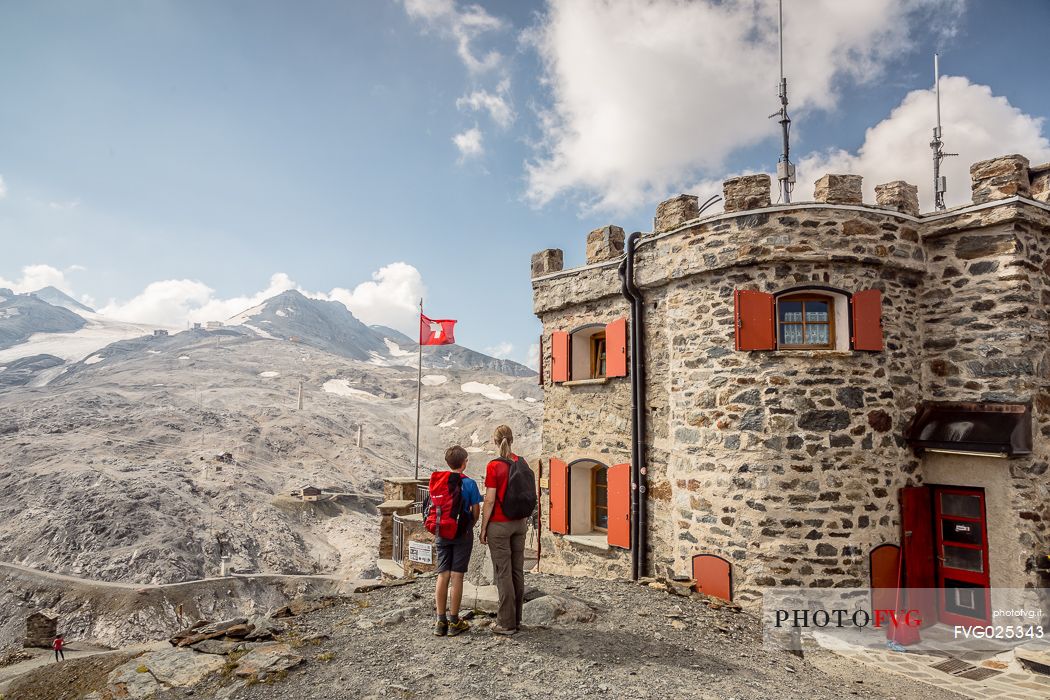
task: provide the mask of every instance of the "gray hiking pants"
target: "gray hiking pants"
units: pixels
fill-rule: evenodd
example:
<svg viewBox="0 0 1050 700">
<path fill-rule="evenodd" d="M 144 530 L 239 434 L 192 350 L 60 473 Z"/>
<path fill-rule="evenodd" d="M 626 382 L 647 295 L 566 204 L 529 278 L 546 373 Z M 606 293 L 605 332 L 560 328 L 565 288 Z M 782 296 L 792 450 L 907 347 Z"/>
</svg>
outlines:
<svg viewBox="0 0 1050 700">
<path fill-rule="evenodd" d="M 497 625 L 507 629 L 516 629 L 520 626 L 524 596 L 524 547 L 528 523 L 527 519 L 505 522 L 489 522 L 487 526 L 488 546 L 490 550 L 493 566 L 495 582 L 499 597 L 499 606 L 497 616 Z"/>
</svg>

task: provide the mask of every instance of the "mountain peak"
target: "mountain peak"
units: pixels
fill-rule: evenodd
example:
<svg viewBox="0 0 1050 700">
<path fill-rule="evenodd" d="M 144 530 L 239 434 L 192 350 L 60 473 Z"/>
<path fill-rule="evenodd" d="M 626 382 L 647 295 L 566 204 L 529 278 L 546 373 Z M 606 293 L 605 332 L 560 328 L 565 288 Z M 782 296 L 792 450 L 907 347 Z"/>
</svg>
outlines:
<svg viewBox="0 0 1050 700">
<path fill-rule="evenodd" d="M 48 285 L 31 293 L 46 303 L 78 313 L 84 312 L 89 313 L 95 313 L 93 309 L 79 302 L 64 292 L 53 286 Z"/>
</svg>

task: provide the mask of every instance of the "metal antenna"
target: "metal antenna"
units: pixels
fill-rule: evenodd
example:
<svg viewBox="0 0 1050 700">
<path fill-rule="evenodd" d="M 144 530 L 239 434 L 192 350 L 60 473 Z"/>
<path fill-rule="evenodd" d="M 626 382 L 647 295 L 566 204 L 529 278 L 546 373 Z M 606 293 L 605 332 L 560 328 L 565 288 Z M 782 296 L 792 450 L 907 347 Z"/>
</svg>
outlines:
<svg viewBox="0 0 1050 700">
<path fill-rule="evenodd" d="M 935 87 L 936 101 L 936 126 L 933 130 L 933 138 L 930 144 L 933 154 L 934 196 L 934 203 L 936 211 L 946 209 L 944 198 L 946 190 L 946 178 L 940 174 L 941 161 L 946 157 L 957 156 L 957 153 L 943 153 L 943 142 L 941 138 L 941 120 L 939 74 L 939 55 L 935 52 L 934 59 Z"/>
<path fill-rule="evenodd" d="M 795 181 L 795 167 L 790 161 L 789 155 L 790 151 L 789 143 L 790 127 L 791 122 L 788 112 L 787 80 L 784 75 L 783 43 L 783 0 L 779 0 L 779 49 L 780 79 L 778 87 L 778 94 L 781 104 L 780 110 L 773 114 L 769 118 L 779 117 L 782 130 L 782 153 L 777 164 L 777 175 L 782 203 L 790 203 L 790 197 Z"/>
</svg>

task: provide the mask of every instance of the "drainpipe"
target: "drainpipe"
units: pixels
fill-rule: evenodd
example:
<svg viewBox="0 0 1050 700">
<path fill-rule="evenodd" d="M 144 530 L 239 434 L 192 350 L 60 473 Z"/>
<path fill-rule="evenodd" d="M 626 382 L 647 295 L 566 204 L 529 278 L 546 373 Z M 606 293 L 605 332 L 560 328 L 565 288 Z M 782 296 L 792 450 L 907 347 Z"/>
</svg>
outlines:
<svg viewBox="0 0 1050 700">
<path fill-rule="evenodd" d="M 619 268 L 623 294 L 631 306 L 631 335 L 630 371 L 632 390 L 631 493 L 631 534 L 632 580 L 637 580 L 647 574 L 647 468 L 645 464 L 646 408 L 643 331 L 643 302 L 641 292 L 634 282 L 634 257 L 641 232 L 634 232 L 627 238 L 625 257 Z"/>
</svg>

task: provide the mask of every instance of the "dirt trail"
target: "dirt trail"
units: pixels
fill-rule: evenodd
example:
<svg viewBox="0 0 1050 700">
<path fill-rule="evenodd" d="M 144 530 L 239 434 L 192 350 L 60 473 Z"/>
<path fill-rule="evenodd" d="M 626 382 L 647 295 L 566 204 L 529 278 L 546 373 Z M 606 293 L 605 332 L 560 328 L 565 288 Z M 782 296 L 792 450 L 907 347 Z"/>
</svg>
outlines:
<svg viewBox="0 0 1050 700">
<path fill-rule="evenodd" d="M 34 649 L 29 652 L 36 654 L 32 659 L 0 668 L 0 694 L 4 693 L 15 679 L 35 669 L 55 663 L 53 651 L 42 649 Z M 71 660 L 94 656 L 113 654 L 132 654 L 163 649 L 170 646 L 165 640 L 127 646 L 121 649 L 77 649 L 66 647 L 65 652 L 65 660 Z"/>
</svg>

